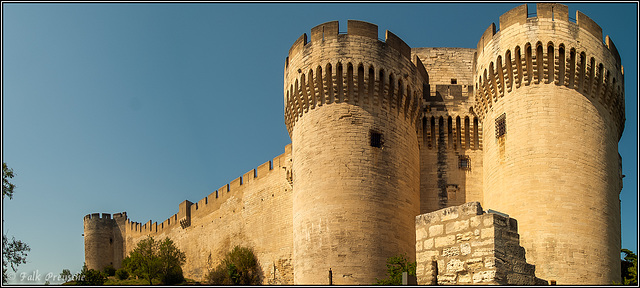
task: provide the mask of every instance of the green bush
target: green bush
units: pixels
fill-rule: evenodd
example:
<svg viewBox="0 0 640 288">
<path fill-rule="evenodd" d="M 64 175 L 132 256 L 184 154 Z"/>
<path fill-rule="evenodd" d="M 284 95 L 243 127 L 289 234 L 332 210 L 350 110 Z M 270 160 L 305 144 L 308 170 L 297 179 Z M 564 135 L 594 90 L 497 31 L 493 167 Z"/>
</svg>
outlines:
<svg viewBox="0 0 640 288">
<path fill-rule="evenodd" d="M 410 262 L 406 259 L 406 255 L 396 255 L 398 256 L 391 257 L 387 259 L 387 278 L 383 279 L 377 279 L 375 285 L 402 285 L 402 273 L 407 271 L 409 275 L 416 276 L 416 270 L 417 262 Z"/>
<path fill-rule="evenodd" d="M 77 285 L 81 285 L 85 286 L 90 285 L 103 285 L 107 280 L 101 272 L 93 269 L 88 269 L 85 262 L 80 273 L 76 277 L 77 279 L 75 283 Z"/>
<path fill-rule="evenodd" d="M 123 268 L 120 269 L 119 269 L 115 272 L 115 276 L 120 280 L 125 280 L 129 278 L 129 274 L 127 270 Z"/>
<path fill-rule="evenodd" d="M 257 285 L 261 284 L 262 272 L 258 263 L 257 258 L 251 248 L 236 246 L 227 254 L 220 264 L 210 271 L 206 278 L 209 284 L 218 285 Z"/>
<path fill-rule="evenodd" d="M 104 268 L 103 271 L 106 275 L 107 277 L 116 275 L 115 274 L 116 270 L 113 266 L 109 265 Z"/>
<path fill-rule="evenodd" d="M 185 279 L 183 275 L 183 272 L 180 266 L 177 266 L 173 268 L 165 275 L 161 275 L 161 280 L 164 285 L 174 285 L 179 284 L 185 282 Z"/>
</svg>

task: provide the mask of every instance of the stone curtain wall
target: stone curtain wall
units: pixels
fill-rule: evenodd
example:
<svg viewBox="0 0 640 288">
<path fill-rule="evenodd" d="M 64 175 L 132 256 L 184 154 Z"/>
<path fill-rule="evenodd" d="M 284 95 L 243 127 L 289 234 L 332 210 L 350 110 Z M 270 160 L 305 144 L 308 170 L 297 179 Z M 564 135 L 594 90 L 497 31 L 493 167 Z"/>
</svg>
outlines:
<svg viewBox="0 0 640 288">
<path fill-rule="evenodd" d="M 227 252 L 237 245 L 253 248 L 262 269 L 263 284 L 293 284 L 292 247 L 292 216 L 291 199 L 293 190 L 287 176 L 291 169 L 291 145 L 287 145 L 283 154 L 244 174 L 241 181 L 237 179 L 223 186 L 201 200 L 191 204 L 183 202 L 180 206 L 180 211 L 161 223 L 150 221 L 144 224 L 126 220 L 126 255 L 135 248 L 138 242 L 148 236 L 152 236 L 158 240 L 168 237 L 173 240 L 178 248 L 186 253 L 186 264 L 182 267 L 185 277 L 201 281 L 205 280 L 205 275 L 218 264 Z M 181 225 L 180 220 L 187 219 L 186 209 L 190 209 L 188 221 Z"/>
<path fill-rule="evenodd" d="M 471 202 L 462 205 L 446 208 L 430 213 L 420 215 L 416 217 L 416 251 L 418 284 L 423 285 L 462 284 L 539 285 L 545 285 L 546 281 L 539 279 L 535 277 L 535 266 L 527 263 L 524 248 L 519 245 L 519 238 L 516 219 L 506 217 L 496 214 L 483 212 L 479 202 Z"/>
</svg>

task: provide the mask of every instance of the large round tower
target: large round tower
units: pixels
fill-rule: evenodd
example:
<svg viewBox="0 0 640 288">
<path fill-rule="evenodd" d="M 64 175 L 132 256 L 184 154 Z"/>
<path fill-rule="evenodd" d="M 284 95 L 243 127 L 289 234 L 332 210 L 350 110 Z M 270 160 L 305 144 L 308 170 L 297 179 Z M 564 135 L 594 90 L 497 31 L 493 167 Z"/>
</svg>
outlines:
<svg viewBox="0 0 640 288">
<path fill-rule="evenodd" d="M 419 214 L 419 157 L 416 127 L 423 87 L 427 80 L 426 71 L 419 60 L 411 61 L 411 50 L 401 39 L 387 30 L 385 42 L 378 40 L 377 26 L 369 23 L 349 20 L 346 34 L 339 34 L 337 21 L 325 23 L 312 28 L 310 43 L 304 33 L 292 46 L 285 64 L 284 87 L 285 122 L 292 140 L 293 226 L 293 250 L 294 284 L 328 284 L 328 270 L 333 271 L 333 284 L 366 284 L 385 277 L 385 262 L 388 257 L 404 253 L 411 259 L 415 258 L 414 217 Z"/>
<path fill-rule="evenodd" d="M 500 16 L 500 31 L 496 33 L 493 23 L 478 42 L 475 72 L 476 100 L 474 109 L 483 121 L 483 140 L 484 207 L 506 213 L 518 220 L 521 244 L 526 250 L 526 258 L 536 266 L 536 276 L 546 280 L 556 280 L 558 284 L 609 284 L 620 279 L 620 218 L 619 193 L 621 189 L 621 160 L 618 153 L 618 143 L 624 127 L 624 80 L 619 54 L 608 35 L 604 43 L 601 27 L 578 10 L 575 21 L 569 21 L 567 6 L 550 3 L 537 4 L 537 17 L 528 17 L 526 3 Z"/>
</svg>

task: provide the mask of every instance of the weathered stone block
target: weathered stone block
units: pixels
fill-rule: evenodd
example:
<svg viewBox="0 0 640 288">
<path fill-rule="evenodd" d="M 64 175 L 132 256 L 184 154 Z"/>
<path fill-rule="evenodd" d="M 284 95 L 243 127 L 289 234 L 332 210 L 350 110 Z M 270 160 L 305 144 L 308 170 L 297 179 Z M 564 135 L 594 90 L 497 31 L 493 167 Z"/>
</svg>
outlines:
<svg viewBox="0 0 640 288">
<path fill-rule="evenodd" d="M 458 259 L 453 259 L 448 262 L 447 261 L 446 272 L 449 273 L 454 273 L 459 272 L 464 270 L 464 262 Z"/>
<path fill-rule="evenodd" d="M 460 273 L 459 275 L 458 273 L 458 278 L 457 280 L 458 284 L 468 284 L 472 283 L 472 275 L 469 273 Z"/>
<path fill-rule="evenodd" d="M 442 254 L 443 257 L 451 257 L 460 255 L 460 249 L 457 247 L 452 247 L 448 248 L 444 248 Z"/>
<path fill-rule="evenodd" d="M 442 210 L 442 214 L 441 221 L 446 221 L 454 219 L 456 219 L 460 216 L 459 215 L 458 207 L 450 207 Z"/>
<path fill-rule="evenodd" d="M 419 240 L 423 239 L 428 237 L 428 235 L 426 227 L 424 227 L 416 229 L 416 239 Z"/>
<path fill-rule="evenodd" d="M 496 265 L 496 258 L 494 257 L 486 257 L 484 262 L 484 266 L 487 268 L 494 268 Z"/>
<path fill-rule="evenodd" d="M 446 229 L 445 229 L 447 234 L 454 233 L 464 230 L 465 230 L 469 228 L 469 221 L 467 220 L 459 220 L 461 221 L 450 222 L 446 224 Z"/>
<path fill-rule="evenodd" d="M 435 247 L 438 248 L 455 244 L 455 235 L 447 235 L 449 236 L 439 237 L 435 238 Z"/>
<path fill-rule="evenodd" d="M 482 222 L 482 218 L 480 217 L 473 217 L 469 219 L 470 223 L 471 228 L 472 227 L 476 227 L 479 226 Z"/>
<path fill-rule="evenodd" d="M 488 228 L 481 229 L 481 238 L 483 239 L 490 238 L 494 238 L 495 236 L 495 229 L 492 227 Z"/>
<path fill-rule="evenodd" d="M 426 250 L 427 249 L 432 249 L 434 245 L 434 239 L 432 238 L 428 238 L 430 239 L 424 240 L 423 244 L 423 248 Z"/>
<path fill-rule="evenodd" d="M 483 268 L 484 268 L 484 264 L 482 258 L 474 258 L 466 260 L 466 264 L 467 270 L 472 271 L 477 271 Z M 489 267 L 488 267 L 486 268 L 491 268 Z"/>
<path fill-rule="evenodd" d="M 493 248 L 477 248 L 472 254 L 473 257 L 489 256 L 493 256 L 495 252 Z"/>
<path fill-rule="evenodd" d="M 473 283 L 484 283 L 495 282 L 496 272 L 495 270 L 487 270 L 485 271 L 481 271 L 473 274 Z"/>
<path fill-rule="evenodd" d="M 470 240 L 475 237 L 474 236 L 473 232 L 465 232 L 467 233 L 462 233 L 456 234 L 456 242 L 465 242 Z"/>
<path fill-rule="evenodd" d="M 469 243 L 465 243 L 460 245 L 460 253 L 463 255 L 467 255 L 471 253 L 471 247 Z"/>
<path fill-rule="evenodd" d="M 432 237 L 442 235 L 444 227 L 444 225 L 432 225 L 434 226 L 430 226 L 428 230 L 429 236 L 430 237 Z"/>
<path fill-rule="evenodd" d="M 438 282 L 439 285 L 448 284 L 455 284 L 456 282 L 457 274 L 453 273 L 450 273 L 446 274 L 442 274 L 437 276 Z"/>
</svg>

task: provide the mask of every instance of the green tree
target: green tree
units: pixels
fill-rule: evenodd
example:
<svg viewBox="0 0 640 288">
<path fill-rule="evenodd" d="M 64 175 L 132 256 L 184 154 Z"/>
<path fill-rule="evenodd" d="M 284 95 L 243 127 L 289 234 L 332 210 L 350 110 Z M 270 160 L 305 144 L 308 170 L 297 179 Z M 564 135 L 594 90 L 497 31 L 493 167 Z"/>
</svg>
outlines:
<svg viewBox="0 0 640 288">
<path fill-rule="evenodd" d="M 116 269 L 111 265 L 107 265 L 109 266 L 104 267 L 103 271 L 106 276 L 114 276 L 116 271 Z"/>
<path fill-rule="evenodd" d="M 387 259 L 387 278 L 383 279 L 376 279 L 376 285 L 402 285 L 402 273 L 407 271 L 409 275 L 416 276 L 416 269 L 417 263 L 413 262 L 409 263 L 407 259 L 406 260 L 406 255 L 398 255 Z"/>
<path fill-rule="evenodd" d="M 129 271 L 136 276 L 147 279 L 149 281 L 149 285 L 152 285 L 152 279 L 157 277 L 159 273 L 161 264 L 156 254 L 157 247 L 157 243 L 150 235 L 148 238 L 141 240 L 127 258 L 131 258 L 127 262 Z"/>
<path fill-rule="evenodd" d="M 105 276 L 99 271 L 92 269 L 88 269 L 88 268 L 85 262 L 80 273 L 76 277 L 76 285 L 81 285 L 85 286 L 90 285 L 103 285 L 107 280 Z"/>
<path fill-rule="evenodd" d="M 7 166 L 7 165 L 4 161 L 2 164 L 3 174 L 2 195 L 4 199 L 4 196 L 8 196 L 10 200 L 11 199 L 12 199 L 15 186 L 15 185 L 9 182 L 9 179 L 14 177 L 15 176 L 13 170 Z"/>
<path fill-rule="evenodd" d="M 613 284 L 632 285 L 637 285 L 637 255 L 631 251 L 627 249 L 622 249 L 621 252 L 625 254 L 624 260 L 621 260 L 621 269 L 622 283 L 615 283 Z"/>
<path fill-rule="evenodd" d="M 207 279 L 210 284 L 217 285 L 257 285 L 261 284 L 262 272 L 258 263 L 257 258 L 251 248 L 235 246 L 231 251 L 227 253 L 219 265 L 209 272 Z"/>
<path fill-rule="evenodd" d="M 156 241 L 151 236 L 140 241 L 135 249 L 123 261 L 123 265 L 131 274 L 148 280 L 150 285 L 152 285 L 152 279 L 158 278 L 165 284 L 177 284 L 184 281 L 181 266 L 185 261 L 186 257 L 184 253 L 179 250 L 170 239 L 166 238 L 162 241 Z"/>
<path fill-rule="evenodd" d="M 176 284 L 180 283 L 184 281 L 183 273 L 181 267 L 185 263 L 186 258 L 185 254 L 176 247 L 171 239 L 166 238 L 159 243 L 158 256 L 161 264 L 160 268 L 160 272 L 161 278 L 162 283 L 169 285 Z"/>
<path fill-rule="evenodd" d="M 129 274 L 127 270 L 123 268 L 116 270 L 115 276 L 120 280 L 125 280 L 129 278 Z"/>
<path fill-rule="evenodd" d="M 25 243 L 12 237 L 10 242 L 3 230 L 2 241 L 2 284 L 7 283 L 7 275 L 9 265 L 13 271 L 16 272 L 19 265 L 26 263 L 27 252 L 30 251 L 30 247 Z M 3 170 L 2 175 L 3 184 L 2 187 L 2 195 L 3 201 L 5 196 L 8 196 L 12 200 L 15 185 L 9 182 L 9 179 L 13 178 L 15 175 L 12 169 L 8 168 L 7 164 L 3 162 L 2 165 Z M 4 222 L 4 217 L 2 221 Z"/>
<path fill-rule="evenodd" d="M 72 275 L 69 269 L 63 269 L 61 274 L 60 272 L 60 275 L 61 279 L 66 282 L 71 280 L 72 276 Z"/>
</svg>

